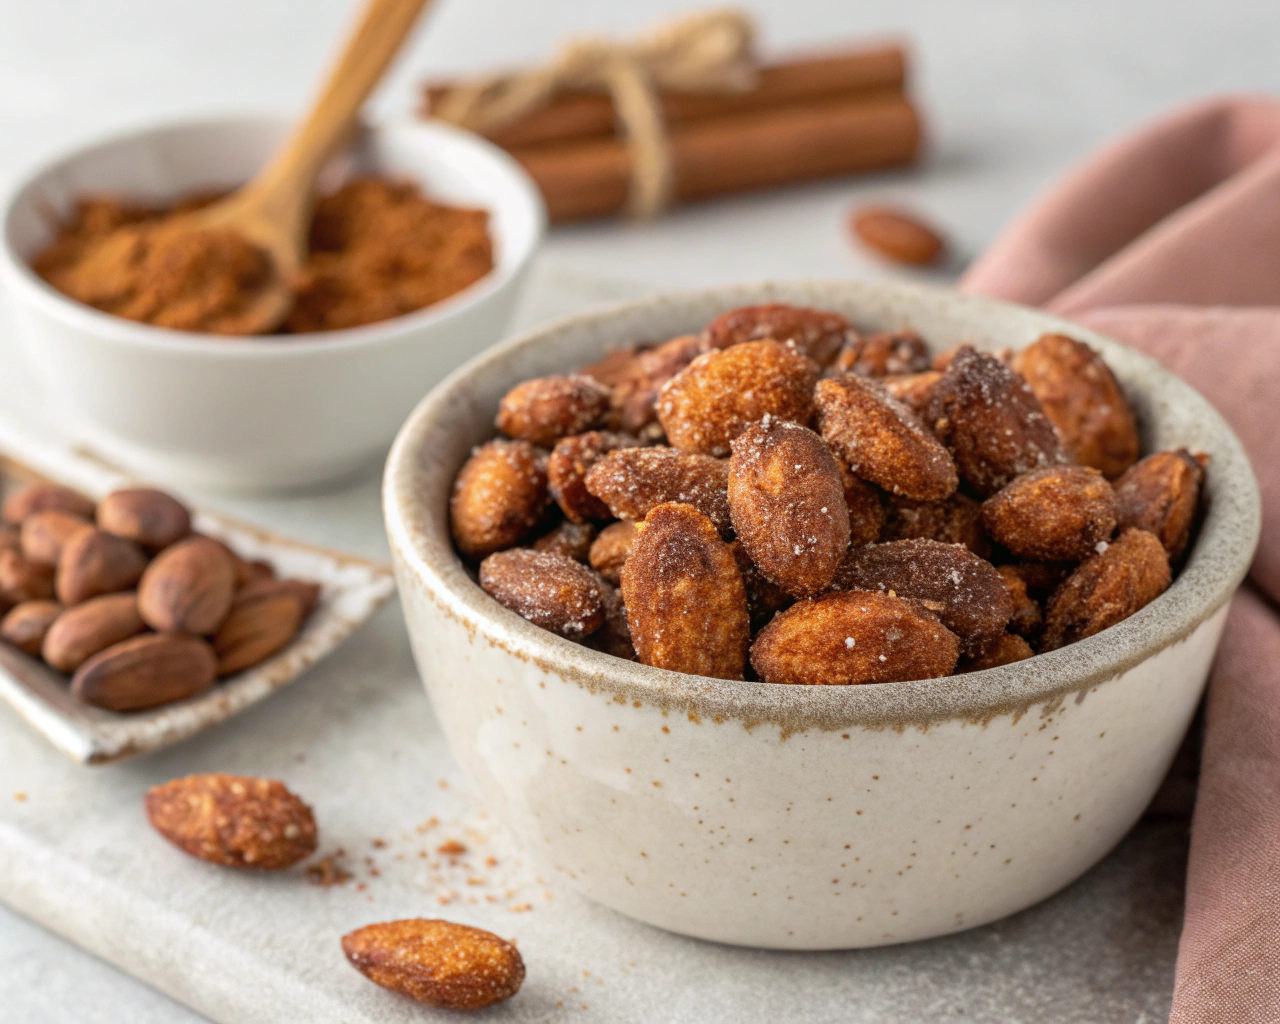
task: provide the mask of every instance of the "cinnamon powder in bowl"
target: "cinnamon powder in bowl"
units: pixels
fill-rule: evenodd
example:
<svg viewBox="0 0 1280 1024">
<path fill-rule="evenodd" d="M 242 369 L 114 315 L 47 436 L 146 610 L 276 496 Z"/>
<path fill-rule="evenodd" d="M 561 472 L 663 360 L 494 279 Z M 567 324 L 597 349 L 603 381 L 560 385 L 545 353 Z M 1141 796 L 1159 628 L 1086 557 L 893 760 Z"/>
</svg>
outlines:
<svg viewBox="0 0 1280 1024">
<path fill-rule="evenodd" d="M 466 288 L 491 272 L 494 262 L 486 211 L 432 203 L 413 182 L 368 177 L 356 179 L 317 203 L 310 230 L 309 258 L 293 283 L 295 306 L 276 333 L 312 333 L 376 323 L 430 306 Z M 232 231 L 173 231 L 173 219 L 213 202 L 220 196 L 204 193 L 165 207 L 143 206 L 107 196 L 82 196 L 50 245 L 32 260 L 33 269 L 55 288 L 73 299 L 120 317 L 183 331 L 234 333 L 235 314 L 249 306 L 270 275 L 269 261 L 261 250 Z"/>
</svg>

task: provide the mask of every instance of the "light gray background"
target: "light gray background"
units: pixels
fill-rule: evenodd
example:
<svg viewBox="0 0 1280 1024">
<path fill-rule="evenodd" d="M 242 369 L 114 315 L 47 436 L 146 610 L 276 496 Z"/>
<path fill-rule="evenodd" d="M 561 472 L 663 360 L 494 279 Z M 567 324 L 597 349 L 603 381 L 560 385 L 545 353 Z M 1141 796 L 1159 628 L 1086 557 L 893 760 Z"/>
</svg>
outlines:
<svg viewBox="0 0 1280 1024">
<path fill-rule="evenodd" d="M 947 227 L 961 256 L 947 270 L 918 276 L 944 283 L 1060 170 L 1106 139 L 1181 101 L 1223 91 L 1277 91 L 1280 4 L 1232 0 L 1208 4 L 1179 0 L 983 0 L 969 4 L 950 0 L 776 0 L 743 4 L 757 14 L 766 47 L 775 51 L 899 33 L 910 39 L 915 55 L 915 90 L 929 118 L 929 160 L 917 171 L 816 185 L 685 209 L 652 226 L 601 224 L 556 231 L 548 241 L 516 326 L 595 303 L 666 287 L 803 275 L 882 277 L 896 274 L 853 249 L 845 235 L 844 215 L 858 200 L 889 197 L 908 201 Z M 87 136 L 156 119 L 227 109 L 298 109 L 352 12 L 348 0 L 227 0 L 201 4 L 168 0 L 0 0 L 0 180 Z M 1095 971 L 1099 988 L 1118 987 L 1114 1020 L 1153 1022 L 1166 1012 L 1178 913 L 1175 899 L 1186 846 L 1179 826 L 1146 824 L 1096 873 L 1043 908 L 935 948 L 950 972 L 931 981 L 888 955 L 869 954 L 863 967 L 884 972 L 873 1003 L 847 1012 L 861 1020 L 899 1019 L 894 1007 L 987 1020 L 1077 1020 L 1069 990 L 1046 1005 L 1018 986 L 1036 987 L 1051 959 L 1080 960 L 1072 946 L 1091 934 L 1122 938 L 1128 955 Z M 628 31 L 688 6 L 687 1 L 441 0 L 374 104 L 379 116 L 400 116 L 415 104 L 420 78 L 539 58 L 567 33 Z M 185 1022 L 203 1019 L 0 907 L 0 1018 L 7 1022 Z M 218 500 L 224 507 L 324 543 L 383 556 L 375 472 L 341 492 L 295 500 Z M 392 609 L 360 644 L 350 662 L 371 679 L 368 695 L 430 724 L 425 699 L 406 674 L 406 644 Z M 0 415 L 41 424 L 44 411 L 5 338 L 0 338 Z M 0 744 L 0 801 L 19 787 Z M 940 984 L 942 995 L 919 1002 L 904 994 Z M 301 690 L 254 714 L 280 716 L 279 702 L 304 700 Z M 602 927 L 611 927 L 607 912 L 576 908 Z M 0 708 L 0 732 L 22 728 Z M 985 980 L 999 973 L 1008 984 L 985 993 Z"/>
</svg>

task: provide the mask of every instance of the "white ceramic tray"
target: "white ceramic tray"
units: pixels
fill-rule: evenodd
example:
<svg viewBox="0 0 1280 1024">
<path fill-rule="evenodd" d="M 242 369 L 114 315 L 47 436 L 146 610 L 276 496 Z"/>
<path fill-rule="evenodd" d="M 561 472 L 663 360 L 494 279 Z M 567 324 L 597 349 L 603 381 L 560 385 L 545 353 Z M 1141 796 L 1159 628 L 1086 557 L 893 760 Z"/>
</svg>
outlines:
<svg viewBox="0 0 1280 1024">
<path fill-rule="evenodd" d="M 0 696 L 59 750 L 83 764 L 97 764 L 119 760 L 176 743 L 225 720 L 289 684 L 340 645 L 392 597 L 395 588 L 390 566 L 307 544 L 218 513 L 196 509 L 193 528 L 228 543 L 241 557 L 271 562 L 278 574 L 316 582 L 322 590 L 317 605 L 298 636 L 279 653 L 190 699 L 139 712 L 119 713 L 82 704 L 71 697 L 65 677 L 7 644 L 0 642 Z M 0 476 L 6 489 L 42 479 L 64 484 L 97 499 L 136 480 L 97 459 L 60 447 L 39 444 L 0 427 Z"/>
</svg>

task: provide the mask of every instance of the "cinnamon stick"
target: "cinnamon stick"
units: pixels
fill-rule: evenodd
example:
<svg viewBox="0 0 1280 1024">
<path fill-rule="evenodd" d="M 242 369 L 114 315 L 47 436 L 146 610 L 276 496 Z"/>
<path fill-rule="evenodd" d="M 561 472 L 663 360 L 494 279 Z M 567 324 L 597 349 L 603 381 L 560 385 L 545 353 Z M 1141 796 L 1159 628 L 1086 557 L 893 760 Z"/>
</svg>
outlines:
<svg viewBox="0 0 1280 1024">
<path fill-rule="evenodd" d="M 750 112 L 856 94 L 871 96 L 903 93 L 906 75 L 906 54 L 900 45 L 884 45 L 836 54 L 799 58 L 761 68 L 756 88 L 746 93 L 717 95 L 665 93 L 661 98 L 666 122 L 672 126 L 695 120 Z M 494 142 L 509 149 L 613 136 L 617 129 L 610 97 L 591 93 L 569 93 L 509 124 L 485 134 Z M 424 88 L 423 115 L 429 115 L 433 107 L 451 87 L 451 83 L 435 83 Z"/>
<path fill-rule="evenodd" d="M 916 109 L 902 96 L 854 97 L 695 120 L 674 127 L 669 136 L 673 168 L 673 199 L 689 200 L 860 171 L 898 166 L 914 161 L 922 134 Z M 631 153 L 625 143 L 615 139 L 590 139 L 559 145 L 515 148 L 511 151 L 540 186 L 552 221 L 561 222 L 611 214 L 624 208 L 631 182 Z"/>
</svg>

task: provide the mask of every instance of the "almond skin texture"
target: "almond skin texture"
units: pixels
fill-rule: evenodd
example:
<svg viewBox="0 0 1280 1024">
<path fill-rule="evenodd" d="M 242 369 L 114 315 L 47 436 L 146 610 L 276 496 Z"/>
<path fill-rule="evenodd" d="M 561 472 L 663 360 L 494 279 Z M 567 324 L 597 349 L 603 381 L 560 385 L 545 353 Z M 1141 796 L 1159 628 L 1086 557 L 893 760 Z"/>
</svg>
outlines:
<svg viewBox="0 0 1280 1024">
<path fill-rule="evenodd" d="M 637 532 L 637 527 L 634 521 L 620 521 L 611 524 L 604 529 L 593 543 L 589 553 L 589 563 L 605 580 L 616 586 L 620 583 L 621 571 Z"/>
<path fill-rule="evenodd" d="M 896 332 L 881 332 L 862 337 L 855 337 L 846 342 L 827 371 L 827 377 L 842 373 L 853 373 L 863 376 L 878 378 L 908 374 L 916 374 L 930 369 L 930 358 L 928 349 L 921 337 L 914 331 L 907 330 Z"/>
<path fill-rule="evenodd" d="M 532 545 L 533 550 L 551 552 L 569 557 L 584 564 L 588 559 L 590 549 L 597 535 L 595 524 L 563 521 L 552 530 L 536 539 Z"/>
<path fill-rule="evenodd" d="M 145 626 L 138 612 L 136 594 L 131 592 L 99 596 L 65 610 L 52 625 L 45 636 L 41 651 L 44 660 L 57 671 L 71 673 L 92 656 L 113 645 L 143 632 Z"/>
<path fill-rule="evenodd" d="M 133 540 L 146 551 L 157 552 L 186 537 L 191 531 L 191 518 L 187 508 L 171 496 L 159 490 L 144 488 L 118 490 L 108 495 L 98 506 L 96 520 L 99 527 L 107 532 Z"/>
<path fill-rule="evenodd" d="M 450 500 L 451 529 L 455 543 L 465 556 L 478 561 L 492 552 L 518 544 L 540 524 L 550 500 L 547 487 L 546 453 L 525 441 L 494 440 L 476 448 L 457 476 Z"/>
<path fill-rule="evenodd" d="M 29 561 L 41 564 L 56 566 L 63 547 L 69 538 L 87 525 L 88 521 L 78 516 L 56 509 L 48 509 L 30 514 L 23 522 L 21 529 L 21 552 Z"/>
<path fill-rule="evenodd" d="M 960 638 L 962 653 L 972 656 L 981 653 L 1003 633 L 1014 611 L 1005 584 L 995 568 L 961 545 L 917 539 L 865 546 L 851 551 L 847 564 L 841 567 L 837 583 L 840 589 L 887 592 L 919 602 Z"/>
<path fill-rule="evenodd" d="M 741 572 L 746 593 L 750 623 L 753 634 L 769 622 L 776 613 L 794 604 L 794 599 L 787 592 L 767 578 L 752 561 L 739 540 L 733 540 L 729 545 Z"/>
<path fill-rule="evenodd" d="M 882 256 L 897 263 L 919 266 L 931 265 L 942 257 L 946 246 L 942 237 L 933 229 L 914 216 L 904 211 L 882 207 L 866 207 L 856 210 L 851 216 L 850 225 L 853 232 L 866 246 Z"/>
<path fill-rule="evenodd" d="M 728 493 L 731 516 L 737 538 L 752 561 L 766 577 L 796 598 L 812 597 L 828 589 L 850 543 L 850 519 L 839 464 L 815 432 L 791 422 L 769 421 L 750 426 L 733 441 Z"/>
<path fill-rule="evenodd" d="M 218 773 L 185 776 L 151 788 L 145 796 L 145 808 L 151 824 L 165 838 L 191 856 L 227 867 L 275 870 L 289 867 L 316 851 L 317 829 L 311 809 L 279 781 Z"/>
<path fill-rule="evenodd" d="M 1042 561 L 1078 561 L 1093 554 L 1098 544 L 1110 538 L 1117 524 L 1116 499 L 1112 487 L 1098 470 L 1082 466 L 1047 468 L 1024 474 L 983 504 L 982 521 L 988 534 L 1019 558 Z"/>
<path fill-rule="evenodd" d="M 880 538 L 884 542 L 917 538 L 963 544 L 981 558 L 989 559 L 992 552 L 991 543 L 981 523 L 982 504 L 958 491 L 943 503 L 921 502 L 895 496 L 889 497 L 885 519 Z"/>
<path fill-rule="evenodd" d="M 633 644 L 642 663 L 671 670 L 726 679 L 742 679 L 750 634 L 746 593 L 734 555 L 707 518 L 690 505 L 671 503 L 654 507 L 641 526 L 622 571 L 621 582 Z"/>
<path fill-rule="evenodd" d="M 952 452 L 960 474 L 982 498 L 992 495 L 1025 472 L 1067 462 L 1056 429 L 1027 383 L 996 357 L 962 346 L 955 354 L 942 377 L 937 381 L 924 421 Z"/>
<path fill-rule="evenodd" d="M 613 388 L 611 397 L 610 428 L 635 433 L 651 425 L 656 418 L 656 407 L 660 389 L 696 357 L 707 350 L 706 342 L 699 335 L 688 335 L 675 338 L 637 354 L 633 363 Z"/>
<path fill-rule="evenodd" d="M 1018 662 L 1034 656 L 1034 651 L 1025 639 L 1021 636 L 1010 633 L 1004 633 L 980 655 L 964 662 L 959 670 L 965 672 L 978 671 Z"/>
<path fill-rule="evenodd" d="M 263 586 L 252 585 L 236 593 L 228 614 L 212 640 L 219 676 L 230 675 L 258 664 L 287 646 L 299 630 L 309 608 L 309 604 L 279 584 L 283 582 L 271 580 Z"/>
<path fill-rule="evenodd" d="M 513 997 L 525 979 L 525 966 L 515 945 L 485 930 L 441 920 L 409 919 L 369 925 L 342 937 L 342 948 L 350 963 L 374 983 L 425 1004 L 450 1010 L 475 1011 Z"/>
<path fill-rule="evenodd" d="M 703 337 L 710 348 L 721 349 L 751 341 L 768 339 L 789 344 L 821 367 L 828 365 L 843 346 L 854 334 L 845 318 L 837 313 L 779 303 L 740 307 L 720 315 L 707 325 Z"/>
<path fill-rule="evenodd" d="M 4 640 L 28 655 L 39 656 L 45 635 L 53 622 L 63 611 L 62 605 L 55 601 L 37 600 L 20 603 L 13 608 L 0 620 L 0 640 Z"/>
<path fill-rule="evenodd" d="M 64 542 L 59 559 L 56 576 L 56 595 L 64 605 L 73 606 L 97 596 L 132 589 L 138 582 L 147 564 L 145 555 L 134 542 L 87 525 Z"/>
<path fill-rule="evenodd" d="M 32 600 L 46 600 L 54 597 L 54 572 L 52 567 L 32 562 L 23 557 L 19 551 L 11 548 L 0 549 L 0 606 L 9 606 Z"/>
<path fill-rule="evenodd" d="M 625 604 L 620 589 L 604 581 L 601 586 L 604 599 L 605 621 L 602 627 L 587 640 L 587 645 L 604 653 L 631 661 L 639 661 L 632 643 Z"/>
<path fill-rule="evenodd" d="M 883 492 L 854 475 L 843 462 L 837 457 L 843 485 L 845 502 L 849 512 L 850 532 L 850 544 L 855 547 L 875 541 L 879 536 L 886 519 L 886 511 Z"/>
<path fill-rule="evenodd" d="M 818 374 L 816 363 L 776 340 L 745 342 L 724 350 L 714 350 L 701 355 L 663 386 L 658 398 L 657 415 L 671 445 L 686 451 L 718 456 L 728 455 L 730 442 L 750 424 L 768 416 L 807 424 L 812 410 L 812 390 Z"/>
<path fill-rule="evenodd" d="M 236 568 L 223 546 L 210 539 L 198 536 L 186 539 L 164 550 L 147 567 L 138 585 L 138 603 L 144 621 L 158 631 L 209 635 L 216 632 L 229 612 L 236 586 Z"/>
<path fill-rule="evenodd" d="M 521 383 L 506 394 L 500 403 L 495 425 L 507 436 L 550 448 L 563 438 L 589 430 L 600 424 L 610 405 L 610 390 L 590 376 L 573 375 L 536 378 Z"/>
<path fill-rule="evenodd" d="M 492 554 L 481 563 L 479 577 L 481 587 L 505 607 L 536 625 L 572 640 L 580 640 L 599 629 L 604 622 L 603 595 L 595 574 L 578 562 L 563 555 L 526 549 L 513 549 Z"/>
<path fill-rule="evenodd" d="M 21 531 L 19 526 L 4 522 L 0 522 L 0 551 L 7 550 L 21 551 Z"/>
<path fill-rule="evenodd" d="M 1135 528 L 1151 531 L 1162 541 L 1173 563 L 1178 563 L 1186 549 L 1198 514 L 1199 498 L 1204 478 L 1204 470 L 1199 461 L 1184 450 L 1159 452 L 1142 459 L 1114 483 L 1120 529 Z"/>
<path fill-rule="evenodd" d="M 1166 552 L 1158 538 L 1147 530 L 1131 529 L 1080 565 L 1051 595 L 1045 608 L 1045 629 L 1041 644 L 1041 651 L 1053 650 L 1097 633 L 1129 617 L 1161 594 L 1169 586 L 1171 575 Z"/>
<path fill-rule="evenodd" d="M 658 447 L 627 449 L 611 453 L 592 468 L 585 481 L 588 490 L 605 502 L 613 515 L 624 520 L 643 520 L 653 508 L 670 501 L 691 505 L 707 516 L 723 535 L 732 529 L 727 490 L 729 470 L 728 461 L 657 445 Z"/>
<path fill-rule="evenodd" d="M 958 480 L 956 466 L 945 448 L 925 430 L 915 415 L 877 382 L 854 375 L 820 381 L 815 390 L 819 430 L 823 439 L 856 475 L 892 493 L 927 501 L 943 501 L 956 490 Z"/>
<path fill-rule="evenodd" d="M 1039 603 L 1029 592 L 1026 581 L 1014 565 L 1002 565 L 996 569 L 1000 574 L 1010 598 L 1012 613 L 1008 627 L 1009 631 L 1024 637 L 1034 637 L 1038 634 L 1043 623 L 1043 612 Z"/>
<path fill-rule="evenodd" d="M 1014 356 L 1013 367 L 1027 382 L 1056 428 L 1075 461 L 1098 470 L 1109 479 L 1116 478 L 1137 461 L 1140 445 L 1135 418 L 1117 381 L 1099 354 L 1087 345 L 1064 335 L 1048 334 Z"/>
<path fill-rule="evenodd" d="M 959 656 L 959 641 L 934 615 L 915 602 L 878 592 L 839 592 L 800 602 L 779 614 L 761 631 L 751 649 L 751 663 L 762 680 L 770 683 L 812 685 L 844 685 L 915 680 L 946 676 L 954 670 Z"/>
<path fill-rule="evenodd" d="M 550 493 L 571 523 L 579 523 L 610 518 L 609 509 L 603 502 L 588 491 L 585 484 L 585 478 L 590 469 L 610 452 L 640 446 L 640 440 L 632 435 L 606 431 L 592 431 L 566 438 L 557 443 L 547 462 L 547 474 Z"/>
<path fill-rule="evenodd" d="M 8 497 L 3 504 L 3 518 L 10 523 L 20 524 L 32 513 L 49 509 L 56 509 L 79 517 L 87 521 L 94 519 L 95 505 L 90 499 L 68 488 L 51 484 L 41 484 L 31 486 Z"/>
<path fill-rule="evenodd" d="M 98 653 L 79 667 L 72 681 L 72 694 L 82 702 L 116 711 L 141 710 L 194 696 L 208 687 L 216 678 L 216 657 L 210 645 L 200 638 L 182 634 L 146 634 L 123 641 Z"/>
<path fill-rule="evenodd" d="M 909 407 L 913 412 L 922 417 L 933 396 L 935 386 L 943 374 L 939 371 L 927 369 L 921 372 L 900 376 L 893 376 L 882 378 L 882 382 L 889 393 Z"/>
</svg>

